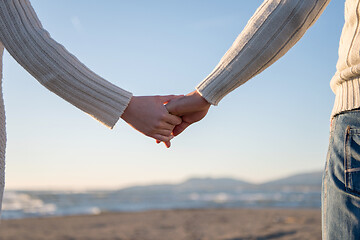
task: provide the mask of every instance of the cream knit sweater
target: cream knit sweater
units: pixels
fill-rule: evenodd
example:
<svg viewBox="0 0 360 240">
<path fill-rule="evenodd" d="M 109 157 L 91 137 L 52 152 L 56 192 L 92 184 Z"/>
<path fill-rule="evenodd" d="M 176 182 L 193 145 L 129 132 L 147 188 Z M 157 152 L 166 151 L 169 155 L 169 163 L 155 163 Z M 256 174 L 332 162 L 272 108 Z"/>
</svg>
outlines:
<svg viewBox="0 0 360 240">
<path fill-rule="evenodd" d="M 12 56 L 22 66 L 44 86 L 67 101 L 95 118 L 107 126 L 112 128 L 118 120 L 126 108 L 132 96 L 132 94 L 114 85 L 97 75 L 86 67 L 75 57 L 69 53 L 66 49 L 51 38 L 48 32 L 44 30 L 37 16 L 28 0 L 0 0 L 0 43 L 1 57 L 5 48 Z M 6 138 L 5 127 L 5 116 L 2 92 L 1 90 L 0 113 L 0 208 L 4 187 L 5 153 Z M 0 67 L 2 65 L 2 56 L 1 61 Z"/>
<path fill-rule="evenodd" d="M 222 98 L 230 92 L 264 70 L 286 53 L 305 33 L 308 28 L 316 21 L 331 0 L 265 0 L 263 4 L 259 7 L 244 29 L 237 38 L 230 49 L 226 53 L 210 75 L 205 78 L 197 87 L 198 92 L 209 102 L 216 106 Z M 339 49 L 339 58 L 337 66 L 337 71 L 331 82 L 331 87 L 336 96 L 335 102 L 331 116 L 332 117 L 338 113 L 360 107 L 360 86 L 359 82 L 360 70 L 360 29 L 359 18 L 360 14 L 359 5 L 359 0 L 346 0 L 345 15 L 345 23 L 342 34 Z"/>
</svg>

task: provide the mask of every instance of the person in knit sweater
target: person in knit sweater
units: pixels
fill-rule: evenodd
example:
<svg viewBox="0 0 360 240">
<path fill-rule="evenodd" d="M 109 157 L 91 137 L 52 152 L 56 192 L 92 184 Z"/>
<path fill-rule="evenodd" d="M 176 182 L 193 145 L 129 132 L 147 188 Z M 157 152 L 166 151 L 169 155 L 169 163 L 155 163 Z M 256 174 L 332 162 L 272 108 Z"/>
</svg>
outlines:
<svg viewBox="0 0 360 240">
<path fill-rule="evenodd" d="M 28 0 L 0 0 L 0 75 L 2 81 L 2 59 L 4 48 L 9 52 L 14 59 L 45 87 L 81 110 L 87 113 L 111 129 L 117 122 L 121 118 L 137 130 L 150 137 L 166 142 L 167 147 L 170 147 L 170 141 L 173 137 L 172 132 L 175 126 L 181 123 L 181 118 L 168 113 L 163 104 L 177 97 L 173 95 L 163 96 L 134 96 L 129 92 L 114 85 L 97 75 L 80 62 L 76 57 L 71 54 L 61 45 L 51 38 L 50 34 L 45 30 Z M 0 91 L 0 210 L 4 189 L 6 133 L 5 128 L 5 112 L 1 88 Z"/>
<path fill-rule="evenodd" d="M 335 94 L 335 101 L 331 117 L 331 128 L 329 148 L 323 179 L 322 198 L 322 229 L 323 239 L 347 239 L 360 239 L 360 17 L 360 0 L 345 0 L 345 21 L 340 42 L 337 70 L 330 82 L 331 88 Z M 176 126 L 173 132 L 174 136 L 178 135 L 189 126 L 205 117 L 211 105 L 217 105 L 223 97 L 264 70 L 286 53 L 305 33 L 315 22 L 331 0 L 266 0 L 257 10 L 243 30 L 212 72 L 197 86 L 196 90 L 183 97 L 171 101 L 166 105 L 169 112 L 182 117 L 182 123 Z"/>
</svg>

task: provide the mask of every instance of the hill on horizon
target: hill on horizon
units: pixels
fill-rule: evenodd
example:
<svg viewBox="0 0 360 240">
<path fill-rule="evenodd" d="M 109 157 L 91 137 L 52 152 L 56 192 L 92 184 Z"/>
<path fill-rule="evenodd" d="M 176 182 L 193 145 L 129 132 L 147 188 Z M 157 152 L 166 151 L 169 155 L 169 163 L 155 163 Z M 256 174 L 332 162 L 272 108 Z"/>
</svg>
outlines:
<svg viewBox="0 0 360 240">
<path fill-rule="evenodd" d="M 317 171 L 315 172 L 303 173 L 297 174 L 271 181 L 266 182 L 260 185 L 321 185 L 323 172 L 321 171 Z"/>
<path fill-rule="evenodd" d="M 202 177 L 204 178 L 197 177 L 193 177 L 186 180 L 180 183 L 176 184 L 154 184 L 138 186 L 134 186 L 121 189 L 117 190 L 123 192 L 146 191 L 158 191 L 165 192 L 169 191 L 174 192 L 180 192 L 203 191 L 216 192 L 239 191 L 246 189 L 263 188 L 270 188 L 297 187 L 295 186 L 304 187 L 309 187 L 316 188 L 321 187 L 322 175 L 322 171 L 317 171 L 315 172 L 301 173 L 263 183 L 257 184 L 252 183 L 242 180 L 234 178 L 224 178 Z"/>
</svg>

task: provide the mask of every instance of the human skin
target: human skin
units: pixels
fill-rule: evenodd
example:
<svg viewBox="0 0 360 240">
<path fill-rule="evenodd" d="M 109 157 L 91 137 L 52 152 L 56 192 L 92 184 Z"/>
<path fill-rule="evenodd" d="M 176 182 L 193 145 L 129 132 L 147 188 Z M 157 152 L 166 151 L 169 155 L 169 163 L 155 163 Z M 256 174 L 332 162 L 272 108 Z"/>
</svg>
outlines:
<svg viewBox="0 0 360 240">
<path fill-rule="evenodd" d="M 211 104 L 206 101 L 196 90 L 182 97 L 175 98 L 170 101 L 165 105 L 169 113 L 176 115 L 182 118 L 182 122 L 174 127 L 172 134 L 176 136 L 183 132 L 184 130 L 192 124 L 201 120 L 206 116 L 211 105 Z"/>
<path fill-rule="evenodd" d="M 157 140 L 165 143 L 168 148 L 170 147 L 170 140 L 174 137 L 172 133 L 173 133 L 174 128 L 182 123 L 182 119 L 180 117 L 170 114 L 167 110 L 164 104 L 172 100 L 179 98 L 179 96 L 173 95 L 168 95 L 166 96 L 134 96 L 132 97 L 128 106 L 125 110 L 121 117 L 121 118 L 135 129 L 147 136 L 151 137 Z"/>
</svg>

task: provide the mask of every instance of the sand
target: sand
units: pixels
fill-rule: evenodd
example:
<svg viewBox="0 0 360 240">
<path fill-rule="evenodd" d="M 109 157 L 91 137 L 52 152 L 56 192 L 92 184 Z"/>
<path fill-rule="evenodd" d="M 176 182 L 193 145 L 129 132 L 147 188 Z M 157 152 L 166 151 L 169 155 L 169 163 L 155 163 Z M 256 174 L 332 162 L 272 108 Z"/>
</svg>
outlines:
<svg viewBox="0 0 360 240">
<path fill-rule="evenodd" d="M 247 240 L 274 239 L 278 240 L 285 239 L 317 240 L 321 239 L 321 219 L 320 210 L 302 209 L 293 210 L 275 209 L 210 209 L 206 210 L 182 210 L 152 211 L 133 213 L 104 213 L 94 216 L 78 216 L 43 218 L 14 220 L 5 220 L 0 223 L 0 240 L 54 240 L 91 239 L 102 240 L 108 239 L 125 240 Z"/>
</svg>

